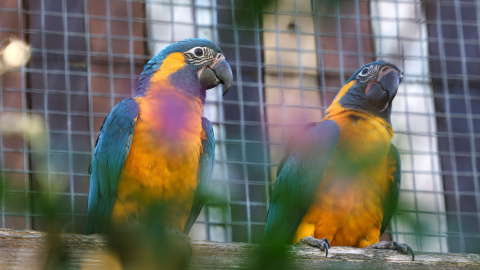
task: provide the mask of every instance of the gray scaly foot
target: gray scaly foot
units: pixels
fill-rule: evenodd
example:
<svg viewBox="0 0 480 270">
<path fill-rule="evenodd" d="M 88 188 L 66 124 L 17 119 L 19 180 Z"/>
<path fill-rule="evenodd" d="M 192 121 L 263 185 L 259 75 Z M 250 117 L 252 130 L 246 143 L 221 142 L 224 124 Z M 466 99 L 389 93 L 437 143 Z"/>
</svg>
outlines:
<svg viewBox="0 0 480 270">
<path fill-rule="evenodd" d="M 312 236 L 309 236 L 304 238 L 299 241 L 300 244 L 306 244 L 313 247 L 318 247 L 321 251 L 325 251 L 326 253 L 326 258 L 328 255 L 328 250 L 330 247 L 330 241 L 329 243 L 328 239 L 323 238 L 321 239 L 317 239 Z"/>
<path fill-rule="evenodd" d="M 398 243 L 393 241 L 381 241 L 379 242 L 374 244 L 367 247 L 365 248 L 382 249 L 397 250 L 399 253 L 407 255 L 408 255 L 409 252 L 412 256 L 412 261 L 414 261 L 415 256 L 412 248 L 406 244 L 402 243 Z"/>
</svg>

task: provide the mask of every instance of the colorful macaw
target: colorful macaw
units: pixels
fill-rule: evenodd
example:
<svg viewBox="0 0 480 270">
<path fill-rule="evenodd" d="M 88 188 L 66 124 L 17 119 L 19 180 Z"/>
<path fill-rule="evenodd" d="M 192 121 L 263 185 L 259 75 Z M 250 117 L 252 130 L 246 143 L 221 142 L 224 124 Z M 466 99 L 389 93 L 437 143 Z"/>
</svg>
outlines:
<svg viewBox="0 0 480 270">
<path fill-rule="evenodd" d="M 169 45 L 147 63 L 140 77 L 135 97 L 126 99 L 117 104 L 106 118 L 97 141 L 90 169 L 91 174 L 88 204 L 87 233 L 105 232 L 112 226 L 141 224 L 153 205 L 167 203 L 168 207 L 162 208 L 164 228 L 175 230 L 188 234 L 204 203 L 204 192 L 212 174 L 215 157 L 215 141 L 212 126 L 208 119 L 202 117 L 206 91 L 222 83 L 224 95 L 229 90 L 232 80 L 232 72 L 221 50 L 216 44 L 204 39 L 193 38 Z"/>
<path fill-rule="evenodd" d="M 394 65 L 384 61 L 377 61 L 364 66 L 354 73 L 339 92 L 327 110 L 323 121 L 307 125 L 299 134 L 291 139 L 285 156 L 278 166 L 277 177 L 272 193 L 264 236 L 264 242 L 278 244 L 303 243 L 318 247 L 328 253 L 329 245 L 394 249 L 406 254 L 413 251 L 408 245 L 385 241 L 379 242 L 379 237 L 385 230 L 392 216 L 398 202 L 400 183 L 400 157 L 398 151 L 391 141 L 394 135 L 390 119 L 392 103 L 402 79 L 402 72 Z"/>
</svg>

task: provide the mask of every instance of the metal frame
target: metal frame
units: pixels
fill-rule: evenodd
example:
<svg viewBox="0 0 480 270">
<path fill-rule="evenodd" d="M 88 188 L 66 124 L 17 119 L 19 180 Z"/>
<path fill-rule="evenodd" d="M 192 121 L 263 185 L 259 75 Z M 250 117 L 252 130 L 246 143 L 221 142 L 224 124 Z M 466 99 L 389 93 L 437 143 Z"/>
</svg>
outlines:
<svg viewBox="0 0 480 270">
<path fill-rule="evenodd" d="M 326 13 L 316 8 L 325 1 L 309 0 L 310 11 L 304 9 L 303 2 L 278 0 L 259 14 L 250 9 L 253 28 L 239 24 L 237 0 L 167 0 L 83 1 L 83 13 L 70 13 L 68 0 L 60 1 L 61 8 L 57 11 L 47 10 L 48 1 L 41 1 L 39 10 L 23 9 L 24 0 L 6 0 L 17 3 L 19 8 L 0 7 L 0 14 L 16 14 L 18 21 L 17 30 L 0 25 L 0 34 L 15 33 L 22 40 L 34 35 L 40 36 L 40 47 L 31 48 L 42 68 L 28 66 L 12 72 L 19 72 L 22 81 L 20 88 L 9 88 L 2 86 L 11 74 L 0 75 L 0 113 L 14 112 L 25 118 L 29 114 L 43 114 L 48 132 L 68 138 L 65 149 L 50 150 L 45 159 L 51 170 L 46 172 L 49 186 L 60 178 L 68 182 L 70 188 L 54 193 L 66 197 L 71 205 L 68 213 L 63 213 L 69 221 L 71 231 L 80 231 L 87 210 L 76 204 L 86 201 L 87 194 L 78 188 L 88 178 L 87 167 L 83 173 L 75 170 L 76 158 L 83 160 L 91 154 L 98 132 L 98 120 L 106 116 L 105 112 L 97 110 L 97 100 L 106 99 L 111 109 L 119 100 L 134 95 L 138 76 L 138 62 L 148 60 L 153 52 L 142 55 L 134 54 L 137 43 L 164 44 L 176 41 L 175 26 L 190 27 L 196 37 L 207 33 L 227 51 L 234 73 L 237 96 L 221 98 L 221 88 L 209 94 L 206 106 L 213 117 L 217 141 L 217 162 L 212 182 L 225 197 L 227 204 L 209 203 L 198 222 L 198 236 L 221 241 L 258 241 L 258 230 L 265 224 L 256 217 L 260 208 L 267 211 L 275 164 L 272 149 L 281 147 L 281 143 L 269 141 L 272 129 L 281 130 L 282 141 L 288 140 L 289 123 L 271 123 L 269 109 L 279 109 L 281 119 L 286 119 L 291 110 L 301 111 L 302 121 L 308 119 L 308 112 L 327 109 L 329 100 L 354 70 L 347 62 L 356 57 L 359 66 L 363 65 L 368 57 L 393 59 L 402 68 L 408 68 L 412 61 L 441 60 L 441 74 L 433 74 L 422 65 L 419 73 L 408 76 L 409 83 L 423 85 L 440 76 L 444 86 L 443 93 L 430 91 L 416 92 L 404 88 L 399 94 L 400 103 L 393 115 L 405 121 L 405 129 L 396 130 L 397 136 L 406 139 L 400 149 L 405 166 L 402 172 L 409 183 L 401 189 L 405 196 L 414 200 L 410 209 L 402 209 L 392 222 L 391 231 L 393 239 L 410 241 L 419 250 L 449 251 L 445 241 L 451 237 L 458 237 L 460 252 L 466 252 L 464 240 L 469 237 L 480 238 L 480 233 L 463 232 L 462 216 L 473 216 L 480 225 L 480 214 L 445 210 L 441 197 L 454 194 L 457 206 L 461 205 L 462 196 L 474 196 L 476 208 L 480 210 L 480 182 L 477 164 L 480 155 L 476 149 L 480 138 L 475 132 L 474 121 L 480 120 L 470 102 L 465 102 L 465 114 L 450 112 L 450 98 L 480 101 L 468 79 L 480 80 L 480 76 L 468 75 L 467 64 L 471 62 L 480 63 L 480 58 L 468 58 L 465 45 L 478 45 L 479 39 L 467 39 L 464 27 L 476 27 L 480 37 L 480 6 L 478 2 L 414 0 L 368 0 L 334 1 L 332 7 L 333 13 Z M 0 167 L 3 186 L 7 185 L 9 173 L 23 173 L 24 190 L 2 190 L 9 196 L 24 196 L 25 211 L 10 212 L 5 196 L 2 198 L 1 217 L 3 227 L 8 226 L 10 217 L 25 217 L 25 222 L 16 228 L 36 229 L 32 219 L 41 215 L 32 210 L 33 196 L 39 192 L 32 189 L 31 175 L 44 172 L 32 169 L 29 156 L 33 153 L 25 139 L 20 149 L 5 144 L 4 136 L 0 136 Z M 415 24 L 419 25 L 436 24 L 439 35 L 436 39 L 429 39 L 428 35 L 417 38 L 401 35 L 403 24 Z M 424 218 L 433 215 L 438 224 L 444 224 L 443 218 L 452 214 L 457 217 L 458 233 L 438 225 L 438 231 L 418 233 Z M 20 108 L 5 106 L 6 93 L 16 93 L 22 96 L 43 95 L 43 109 L 30 109 L 27 98 L 22 98 Z M 147 10 L 144 18 L 134 17 L 134 5 L 141 3 L 146 7 L 161 4 L 168 8 L 171 15 L 168 19 L 149 17 Z M 447 131 L 438 131 L 431 119 L 459 117 L 466 119 L 468 134 L 454 132 L 451 121 L 447 121 Z M 438 137 L 448 137 L 449 149 L 455 149 L 455 138 L 466 138 L 472 148 L 470 152 L 446 152 L 437 148 Z M 439 57 L 421 49 L 418 55 L 408 54 L 404 47 L 406 43 L 427 44 L 431 41 L 438 42 Z M 362 4 L 367 2 L 371 5 L 392 4 L 396 13 L 388 17 L 381 14 L 363 15 Z M 433 185 L 430 190 L 420 188 L 425 177 L 439 179 L 451 174 L 455 183 L 454 191 L 444 191 L 442 185 L 432 180 Z M 378 31 L 365 35 L 360 21 L 367 19 L 372 25 L 384 23 L 392 26 L 393 35 L 387 36 Z M 23 169 L 8 168 L 4 159 L 11 153 L 23 154 Z M 466 96 L 449 93 L 448 79 L 461 79 Z M 54 131 L 48 126 L 52 116 L 61 116 L 67 119 L 67 129 Z M 65 95 L 66 105 L 65 110 L 51 110 L 50 95 Z M 71 76 L 80 76 L 86 79 L 87 90 L 77 93 L 71 86 Z M 437 20 L 432 22 L 425 18 L 425 3 L 437 3 Z M 86 68 L 82 71 L 71 69 L 70 55 L 84 56 Z M 458 172 L 456 157 L 466 157 L 474 169 L 470 172 Z M 198 25 L 197 10 L 209 10 L 212 15 L 211 24 Z M 470 191 L 460 191 L 458 183 L 461 176 L 472 177 L 474 189 Z M 49 49 L 47 39 L 53 35 L 62 36 L 63 50 Z M 63 57 L 63 69 L 53 70 L 49 65 L 48 55 L 59 55 Z M 440 5 L 452 5 L 456 20 L 442 20 Z M 464 6 L 476 10 L 477 22 L 461 21 Z M 57 171 L 52 154 L 66 155 L 68 168 Z M 85 39 L 85 51 L 68 50 L 72 37 Z M 174 16 L 174 8 L 191 9 L 190 20 L 178 21 Z M 65 89 L 48 89 L 53 75 L 64 76 Z M 442 26 L 455 26 L 459 39 L 453 40 L 442 36 Z M 28 74 L 39 74 L 43 80 L 43 88 L 32 88 L 28 82 Z M 74 136 L 88 136 L 90 148 L 78 150 L 75 146 Z M 461 62 L 461 74 L 447 74 L 447 60 Z M 40 16 L 41 24 L 36 28 L 27 29 L 23 17 Z M 459 57 L 446 56 L 445 43 L 459 44 Z M 117 93 L 116 79 L 129 80 L 130 93 Z M 79 95 L 87 100 L 87 111 L 75 111 L 72 107 Z M 416 168 L 415 164 L 420 156 L 431 157 L 428 171 Z M 443 114 L 431 107 L 435 98 L 444 98 L 447 110 Z M 94 51 L 91 39 L 105 39 L 107 52 Z M 98 77 L 107 80 L 108 89 L 104 92 L 96 92 L 93 86 Z M 68 31 L 71 20 L 83 21 L 84 33 Z M 157 24 L 172 28 L 167 38 L 151 31 Z M 443 170 L 436 157 L 450 156 L 452 171 Z M 335 23 L 334 32 L 322 32 L 320 21 L 328 19 Z M 64 30 L 52 30 L 47 17 L 59 17 Z M 105 22 L 105 35 L 91 32 L 92 22 Z M 280 92 L 279 103 L 272 103 L 265 97 L 270 88 Z M 433 196 L 435 208 L 428 210 L 422 209 L 422 197 Z M 316 54 L 316 67 L 305 66 L 303 54 Z M 250 177 L 252 165 L 258 166 L 265 177 L 259 181 Z M 365 50 L 364 39 L 378 41 L 374 54 Z M 258 150 L 264 155 L 260 160 L 251 160 L 252 145 L 261 145 Z M 426 131 L 415 131 L 415 119 L 427 119 Z M 288 91 L 299 91 L 299 104 L 289 104 Z M 266 69 L 274 69 L 278 82 L 266 83 Z M 101 73 L 92 69 L 99 57 L 104 57 L 105 70 Z M 97 3 L 105 4 L 105 15 L 97 15 L 90 12 Z M 302 40 L 304 36 L 312 37 L 317 45 L 315 49 L 306 48 Z M 88 117 L 84 130 L 75 129 L 75 120 L 79 117 Z M 397 53 L 385 53 L 384 41 L 392 42 L 398 49 Z M 291 31 L 282 29 L 283 18 L 291 18 L 295 27 Z M 117 72 L 116 60 L 121 58 L 126 62 L 127 73 Z M 355 39 L 356 51 L 346 51 L 345 38 Z M 275 28 L 270 30 L 264 26 L 266 16 L 274 16 Z M 115 52 L 117 40 L 129 45 L 125 53 Z M 143 38 L 134 34 L 139 23 L 148 28 Z M 415 14 L 401 14 L 402 7 L 415 4 Z M 307 73 L 318 75 L 318 87 L 309 84 Z M 413 228 L 405 229 L 405 216 L 414 215 Z M 276 63 L 264 61 L 267 50 L 276 54 Z M 313 31 L 302 29 L 303 18 L 311 19 Z M 115 2 L 125 4 L 124 15 L 116 15 Z M 312 93 L 319 93 L 319 105 L 312 105 L 308 97 Z M 275 46 L 267 46 L 265 33 L 275 35 Z M 283 35 L 292 35 L 292 47 L 281 43 Z M 426 110 L 420 111 L 411 104 L 411 100 L 420 100 Z M 238 138 L 228 137 L 231 126 L 239 130 Z M 327 39 L 335 39 L 337 48 L 324 47 Z M 423 138 L 428 148 L 415 149 L 419 138 Z M 328 57 L 334 57 L 339 60 L 338 67 L 330 67 Z M 252 201 L 259 189 L 266 201 Z M 219 21 L 219 13 L 230 16 L 232 22 Z M 352 7 L 353 13 L 343 14 L 345 2 Z M 255 120 L 249 120 L 251 108 L 258 109 Z M 238 159 L 231 159 L 233 146 L 238 147 Z M 245 235 L 235 237 L 236 228 L 245 228 Z M 255 138 L 248 133 L 253 126 L 260 132 Z M 246 45 L 243 34 L 248 31 L 252 43 Z M 342 27 L 350 26 L 348 20 L 355 22 L 353 30 L 345 31 Z M 119 34 L 118 24 L 126 25 L 125 35 Z M 241 192 L 245 200 L 234 200 L 235 192 Z M 229 177 L 238 169 L 243 179 Z M 236 110 L 239 119 L 232 119 L 229 110 Z M 298 78 L 298 83 L 288 80 L 291 73 Z M 294 55 L 291 62 L 285 62 L 286 55 Z M 339 78 L 332 86 L 332 74 Z M 246 81 L 254 75 L 259 81 Z M 231 220 L 237 215 L 243 216 L 238 220 Z M 245 60 L 250 52 L 253 58 Z M 49 141 L 50 147 L 58 142 Z M 249 89 L 256 89 L 253 96 Z M 242 187 L 237 190 L 231 186 Z"/>
</svg>

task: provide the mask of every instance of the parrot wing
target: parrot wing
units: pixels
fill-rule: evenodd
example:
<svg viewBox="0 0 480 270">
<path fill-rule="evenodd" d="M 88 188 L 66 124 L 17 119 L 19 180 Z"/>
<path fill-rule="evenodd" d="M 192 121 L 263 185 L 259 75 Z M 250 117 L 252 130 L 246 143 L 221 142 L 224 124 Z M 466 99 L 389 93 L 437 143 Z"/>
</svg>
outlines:
<svg viewBox="0 0 480 270">
<path fill-rule="evenodd" d="M 292 151 L 296 140 L 300 139 L 301 135 L 303 135 L 311 128 L 317 125 L 319 123 L 317 122 L 313 122 L 306 124 L 296 135 L 291 138 L 290 139 L 287 145 L 286 153 L 285 155 L 280 162 L 277 168 L 276 172 L 277 176 L 281 174 L 280 173 L 285 163 Z"/>
<path fill-rule="evenodd" d="M 391 143 L 388 158 L 388 168 L 390 183 L 389 191 L 386 195 L 383 207 L 383 219 L 381 228 L 380 235 L 384 232 L 388 224 L 391 219 L 396 208 L 398 203 L 400 187 L 401 177 L 401 161 L 399 153 L 396 147 Z"/>
<path fill-rule="evenodd" d="M 288 244 L 292 243 L 295 233 L 298 227 L 307 211 L 319 184 L 323 177 L 329 164 L 337 142 L 339 137 L 339 126 L 332 120 L 326 120 L 312 127 L 304 129 L 304 133 L 294 138 L 297 145 L 288 151 L 284 160 L 281 164 L 280 170 L 272 192 L 271 199 L 264 236 L 264 240 L 268 243 L 283 244 Z"/>
<path fill-rule="evenodd" d="M 139 110 L 137 102 L 134 99 L 130 98 L 122 101 L 116 105 L 104 121 L 96 145 L 92 162 L 90 168 L 90 189 L 88 203 L 87 226 L 87 234 L 103 232 L 109 221 L 117 189 L 118 182 L 133 139 L 135 125 Z"/>
<path fill-rule="evenodd" d="M 206 200 L 207 190 L 208 184 L 210 180 L 213 170 L 215 161 L 215 141 L 214 134 L 212 126 L 210 122 L 207 118 L 202 117 L 202 127 L 205 134 L 205 138 L 202 142 L 203 152 L 200 157 L 198 175 L 197 179 L 198 183 L 197 189 L 194 195 L 193 205 L 190 213 L 185 225 L 184 232 L 186 234 L 188 234 L 190 230 L 198 216 Z"/>
</svg>

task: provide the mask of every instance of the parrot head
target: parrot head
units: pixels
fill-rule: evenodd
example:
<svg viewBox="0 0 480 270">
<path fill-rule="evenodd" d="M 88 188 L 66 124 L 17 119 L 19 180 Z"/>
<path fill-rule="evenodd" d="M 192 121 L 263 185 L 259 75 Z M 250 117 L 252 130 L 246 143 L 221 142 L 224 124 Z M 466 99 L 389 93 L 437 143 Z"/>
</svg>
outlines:
<svg viewBox="0 0 480 270">
<path fill-rule="evenodd" d="M 147 63 L 141 75 L 137 89 L 136 96 L 143 96 L 152 88 L 171 87 L 183 92 L 190 96 L 200 98 L 204 103 L 206 94 L 205 91 L 223 83 L 223 95 L 227 94 L 232 82 L 232 72 L 230 66 L 226 61 L 222 51 L 216 44 L 206 39 L 195 38 L 191 38 L 167 46 Z"/>
<path fill-rule="evenodd" d="M 362 111 L 378 116 L 390 123 L 390 117 L 393 99 L 396 95 L 400 83 L 402 82 L 403 76 L 402 72 L 394 65 L 385 61 L 381 60 L 365 65 L 355 72 L 346 83 L 346 87 L 339 92 L 334 102 L 338 103 L 342 109 L 350 109 Z"/>
</svg>

